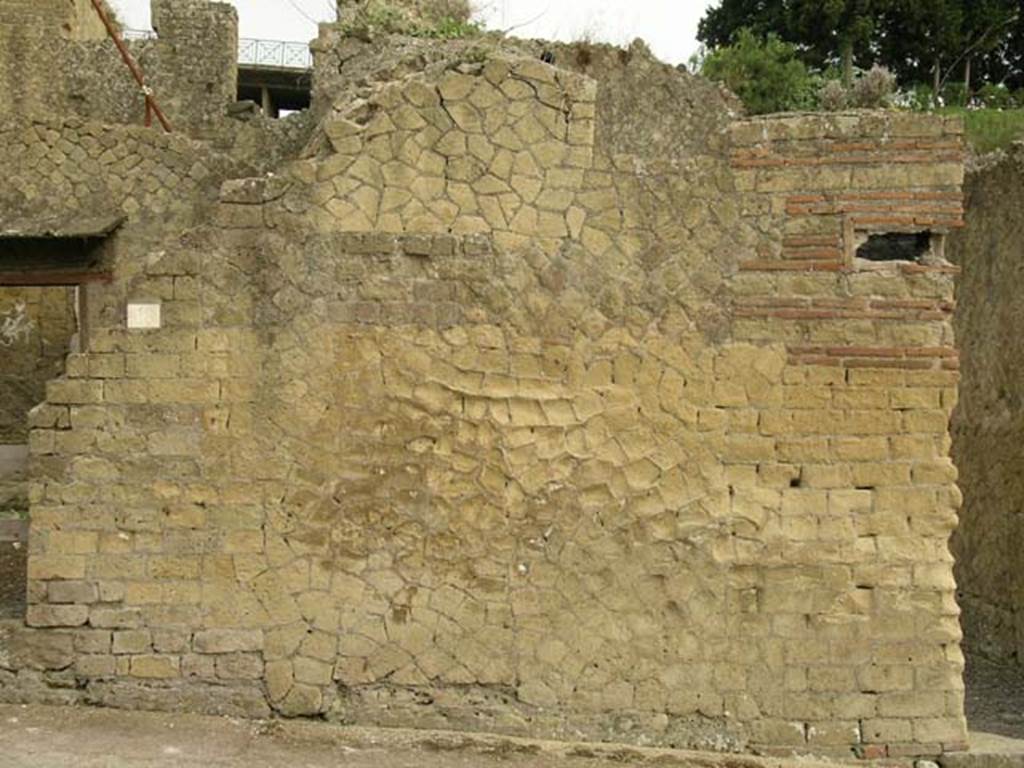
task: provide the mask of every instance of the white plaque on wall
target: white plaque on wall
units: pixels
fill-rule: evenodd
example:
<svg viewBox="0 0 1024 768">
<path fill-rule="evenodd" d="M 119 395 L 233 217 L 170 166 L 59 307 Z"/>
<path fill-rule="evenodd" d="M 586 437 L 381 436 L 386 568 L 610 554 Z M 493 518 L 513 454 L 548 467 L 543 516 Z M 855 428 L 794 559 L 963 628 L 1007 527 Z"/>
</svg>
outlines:
<svg viewBox="0 0 1024 768">
<path fill-rule="evenodd" d="M 161 325 L 161 304 L 157 302 L 129 302 L 127 306 L 127 329 L 159 329 Z"/>
</svg>

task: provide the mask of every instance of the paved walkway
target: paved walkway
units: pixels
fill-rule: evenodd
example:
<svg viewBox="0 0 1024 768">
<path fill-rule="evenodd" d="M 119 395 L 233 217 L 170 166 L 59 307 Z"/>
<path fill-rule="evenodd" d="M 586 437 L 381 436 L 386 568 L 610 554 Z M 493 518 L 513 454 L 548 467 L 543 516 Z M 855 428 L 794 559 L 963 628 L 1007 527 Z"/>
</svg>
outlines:
<svg viewBox="0 0 1024 768">
<path fill-rule="evenodd" d="M 250 721 L 192 715 L 131 712 L 107 709 L 0 705 L 0 768 L 842 768 L 845 764 L 806 757 L 789 759 L 634 748 L 617 745 L 572 744 L 442 732 L 351 728 L 310 721 Z M 1024 768 L 1024 742 L 1000 736 L 972 733 L 972 752 L 942 757 L 942 768 Z M 909 760 L 889 765 L 913 765 Z"/>
<path fill-rule="evenodd" d="M 272 768 L 537 768 L 676 768 L 824 768 L 828 764 L 815 760 L 763 760 L 741 756 L 647 750 L 609 746 L 577 745 L 447 733 L 344 728 L 321 723 L 294 721 L 254 722 L 202 716 L 141 713 L 85 708 L 0 706 L 0 768 Z"/>
</svg>

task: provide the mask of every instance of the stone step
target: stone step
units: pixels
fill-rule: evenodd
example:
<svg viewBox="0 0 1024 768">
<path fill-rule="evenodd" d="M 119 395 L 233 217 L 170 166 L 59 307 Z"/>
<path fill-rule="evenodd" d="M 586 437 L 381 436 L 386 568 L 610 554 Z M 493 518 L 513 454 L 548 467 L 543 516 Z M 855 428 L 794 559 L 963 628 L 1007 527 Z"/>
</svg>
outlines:
<svg viewBox="0 0 1024 768">
<path fill-rule="evenodd" d="M 972 732 L 969 737 L 970 750 L 966 752 L 944 754 L 938 761 L 941 768 L 1024 768 L 1024 739 L 1016 739 L 995 734 Z"/>
<path fill-rule="evenodd" d="M 0 444 L 0 478 L 15 474 L 24 471 L 27 465 L 28 459 L 28 446 L 25 444 Z"/>
<path fill-rule="evenodd" d="M 18 519 L 4 520 L 0 519 L 0 543 L 7 543 L 14 542 L 25 543 L 28 539 L 28 528 L 29 524 L 27 520 Z"/>
</svg>

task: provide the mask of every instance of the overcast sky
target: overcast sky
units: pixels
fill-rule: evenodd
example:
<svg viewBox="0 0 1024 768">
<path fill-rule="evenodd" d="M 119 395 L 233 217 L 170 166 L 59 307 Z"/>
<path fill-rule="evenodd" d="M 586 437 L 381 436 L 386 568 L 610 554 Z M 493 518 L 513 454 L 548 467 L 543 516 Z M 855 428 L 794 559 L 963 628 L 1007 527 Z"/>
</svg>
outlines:
<svg viewBox="0 0 1024 768">
<path fill-rule="evenodd" d="M 695 39 L 697 23 L 712 0 L 479 0 L 481 17 L 490 28 L 506 29 L 523 23 L 514 33 L 521 37 L 539 37 L 571 40 L 586 37 L 598 41 L 626 44 L 636 37 L 644 38 L 660 58 L 672 63 L 685 62 L 698 47 Z M 333 0 L 230 0 L 239 10 L 242 36 L 263 39 L 304 41 L 316 37 L 316 22 L 330 18 Z M 149 0 L 111 0 L 128 28 L 149 29 Z"/>
</svg>

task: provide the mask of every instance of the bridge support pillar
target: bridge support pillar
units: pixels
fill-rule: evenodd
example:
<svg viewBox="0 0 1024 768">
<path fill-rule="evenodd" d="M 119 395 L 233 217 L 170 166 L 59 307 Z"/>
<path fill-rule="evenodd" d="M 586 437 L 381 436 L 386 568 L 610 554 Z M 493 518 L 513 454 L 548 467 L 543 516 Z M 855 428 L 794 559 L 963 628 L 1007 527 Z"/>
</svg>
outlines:
<svg viewBox="0 0 1024 768">
<path fill-rule="evenodd" d="M 260 97 L 261 108 L 265 116 L 271 118 L 276 118 L 279 116 L 277 106 L 275 102 L 270 88 L 266 86 L 262 86 L 260 90 Z"/>
</svg>

